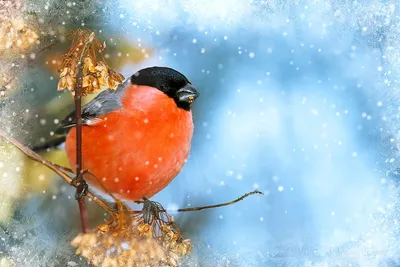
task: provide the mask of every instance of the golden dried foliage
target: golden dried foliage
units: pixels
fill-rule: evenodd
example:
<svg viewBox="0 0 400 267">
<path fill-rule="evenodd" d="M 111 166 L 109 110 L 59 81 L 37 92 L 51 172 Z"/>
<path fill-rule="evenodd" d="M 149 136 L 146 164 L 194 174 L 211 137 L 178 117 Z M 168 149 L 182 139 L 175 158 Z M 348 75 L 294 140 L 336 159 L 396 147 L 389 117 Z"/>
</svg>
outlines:
<svg viewBox="0 0 400 267">
<path fill-rule="evenodd" d="M 17 53 L 23 53 L 35 43 L 36 43 L 39 37 L 33 29 L 21 18 L 17 17 L 18 18 L 11 18 L 0 21 L 0 53 L 3 55 L 5 51 L 8 55 Z"/>
<path fill-rule="evenodd" d="M 161 206 L 152 202 L 153 207 L 155 207 L 157 213 L 150 214 L 140 213 L 135 213 L 124 204 L 118 202 L 118 212 L 115 213 L 115 217 L 105 224 L 98 226 L 98 228 L 85 234 L 80 234 L 72 241 L 72 245 L 78 248 L 76 253 L 86 258 L 95 266 L 108 267 L 114 267 L 118 266 L 131 267 L 135 266 L 140 267 L 173 266 L 178 266 L 178 262 L 181 258 L 190 253 L 192 246 L 189 239 L 184 241 L 179 231 L 171 216 L 168 215 Z M 145 218 L 152 218 L 149 220 Z"/>
<path fill-rule="evenodd" d="M 64 55 L 59 69 L 60 77 L 58 84 L 58 90 L 68 89 L 74 97 L 77 83 L 81 76 L 81 86 L 82 84 L 81 96 L 83 96 L 99 91 L 103 86 L 111 89 L 116 89 L 122 82 L 124 78 L 122 75 L 109 68 L 105 63 L 102 52 L 105 48 L 95 37 L 93 32 L 86 30 L 77 30 L 73 32 L 73 41 L 71 47 L 68 52 Z M 82 73 L 79 73 L 79 62 L 83 63 Z M 96 59 L 99 54 L 101 56 L 101 60 Z"/>
<path fill-rule="evenodd" d="M 14 1 L 0 1 L 0 99 L 9 95 L 17 85 L 16 78 L 15 80 L 17 66 L 21 66 L 21 61 L 25 59 L 25 54 L 29 52 L 33 45 L 39 43 L 39 35 L 35 32 L 32 21 L 28 21 L 26 16 L 23 15 L 24 6 L 20 1 L 16 0 Z M 33 53 L 31 57 L 35 56 Z"/>
</svg>

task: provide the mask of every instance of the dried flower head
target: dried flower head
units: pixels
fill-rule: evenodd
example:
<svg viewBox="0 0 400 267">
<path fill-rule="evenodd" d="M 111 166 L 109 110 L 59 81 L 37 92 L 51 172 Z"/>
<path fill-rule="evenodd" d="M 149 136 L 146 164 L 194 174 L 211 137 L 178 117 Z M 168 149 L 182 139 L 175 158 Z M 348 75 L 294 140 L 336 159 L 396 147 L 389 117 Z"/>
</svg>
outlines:
<svg viewBox="0 0 400 267">
<path fill-rule="evenodd" d="M 11 18 L 5 19 L 0 22 L 0 53 L 3 55 L 8 55 L 18 53 L 23 53 L 35 43 L 37 42 L 38 36 L 34 30 L 30 27 L 27 24 L 21 17 Z"/>
<path fill-rule="evenodd" d="M 97 55 L 102 53 L 105 47 L 95 37 L 94 33 L 86 30 L 78 30 L 73 33 L 73 41 L 70 49 L 64 56 L 59 70 L 60 78 L 58 85 L 58 90 L 68 89 L 75 97 L 76 86 L 81 86 L 81 96 L 93 93 L 105 87 L 112 89 L 116 89 L 122 82 L 124 78 L 122 75 L 109 68 L 105 63 L 104 59 L 100 60 L 97 59 Z"/>
<path fill-rule="evenodd" d="M 77 247 L 77 254 L 81 255 L 86 258 L 95 265 L 104 267 L 113 266 L 144 266 L 148 267 L 155 266 L 178 266 L 178 261 L 184 256 L 190 253 L 192 246 L 189 240 L 184 240 L 172 218 L 164 210 L 159 204 L 152 202 L 145 204 L 153 206 L 147 210 L 144 207 L 143 213 L 136 213 L 123 204 L 118 202 L 119 209 L 114 218 L 107 223 L 100 226 L 97 229 L 85 234 L 80 234 L 72 241 L 72 245 Z M 149 210 L 152 212 L 156 211 L 156 213 L 148 214 Z"/>
</svg>

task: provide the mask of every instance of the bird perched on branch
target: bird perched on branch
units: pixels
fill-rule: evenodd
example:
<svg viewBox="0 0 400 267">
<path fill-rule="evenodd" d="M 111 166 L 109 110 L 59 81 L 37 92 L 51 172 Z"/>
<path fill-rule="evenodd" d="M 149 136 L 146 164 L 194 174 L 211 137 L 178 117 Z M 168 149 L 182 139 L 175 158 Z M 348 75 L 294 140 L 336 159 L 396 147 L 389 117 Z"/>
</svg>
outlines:
<svg viewBox="0 0 400 267">
<path fill-rule="evenodd" d="M 194 127 L 192 119 L 191 106 L 198 96 L 198 92 L 184 75 L 173 69 L 164 67 L 150 67 L 138 71 L 115 90 L 108 89 L 102 92 L 90 102 L 82 107 L 82 170 L 89 170 L 91 174 L 85 174 L 84 178 L 91 187 L 106 193 L 110 193 L 123 200 L 138 200 L 151 197 L 167 186 L 181 171 L 189 154 Z M 57 138 L 34 148 L 35 151 L 45 150 L 59 145 L 65 142 L 65 148 L 72 171 L 76 166 L 76 141 L 75 112 L 71 112 L 61 123 L 55 133 Z"/>
</svg>

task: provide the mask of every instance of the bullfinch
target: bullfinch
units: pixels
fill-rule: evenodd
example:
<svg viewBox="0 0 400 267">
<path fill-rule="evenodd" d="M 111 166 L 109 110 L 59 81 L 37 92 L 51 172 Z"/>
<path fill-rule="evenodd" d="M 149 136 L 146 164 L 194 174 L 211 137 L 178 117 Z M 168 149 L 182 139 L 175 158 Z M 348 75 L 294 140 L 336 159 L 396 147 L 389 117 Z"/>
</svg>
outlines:
<svg viewBox="0 0 400 267">
<path fill-rule="evenodd" d="M 100 93 L 90 102 L 82 107 L 82 170 L 89 170 L 91 174 L 85 174 L 84 178 L 96 192 L 110 193 L 123 200 L 134 201 L 152 197 L 167 186 L 180 172 L 184 166 L 189 154 L 194 127 L 192 117 L 191 106 L 199 95 L 196 89 L 184 75 L 173 69 L 165 67 L 149 67 L 138 71 L 128 79 L 115 90 L 108 89 Z M 65 142 L 65 149 L 71 169 L 75 171 L 76 163 L 76 141 L 75 112 L 71 112 L 60 124 L 59 128 L 54 131 L 57 138 L 34 148 L 38 151 L 55 147 Z"/>
</svg>

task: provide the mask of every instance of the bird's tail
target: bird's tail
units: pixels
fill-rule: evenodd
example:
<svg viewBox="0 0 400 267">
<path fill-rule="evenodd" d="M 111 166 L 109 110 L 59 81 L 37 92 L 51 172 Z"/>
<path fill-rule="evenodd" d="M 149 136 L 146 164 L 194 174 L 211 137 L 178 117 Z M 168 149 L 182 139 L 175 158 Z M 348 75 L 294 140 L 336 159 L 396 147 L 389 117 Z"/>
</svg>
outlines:
<svg viewBox="0 0 400 267">
<path fill-rule="evenodd" d="M 65 142 L 66 138 L 66 136 L 60 136 L 60 137 L 50 140 L 42 144 L 32 147 L 31 149 L 36 152 L 40 152 L 47 151 L 54 148 L 58 147 L 60 145 Z"/>
</svg>

